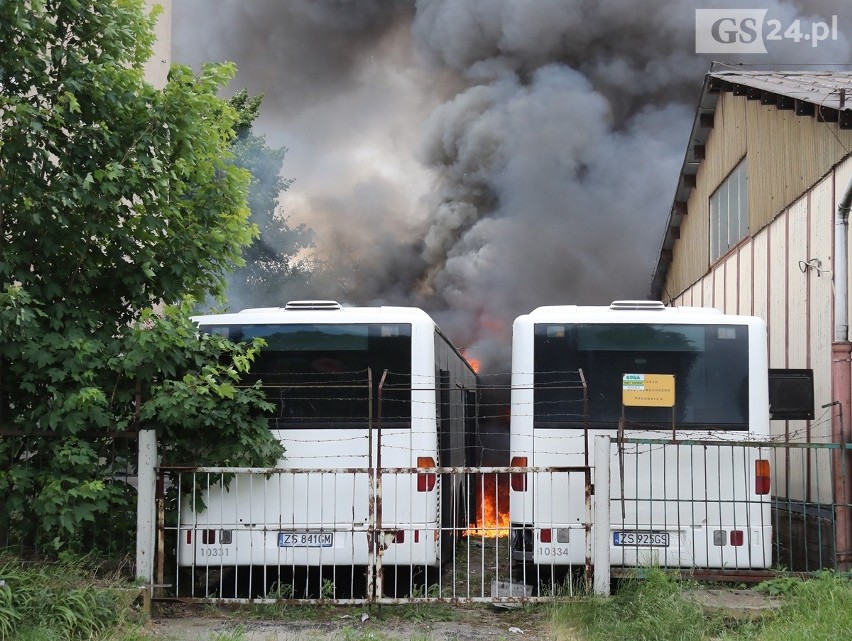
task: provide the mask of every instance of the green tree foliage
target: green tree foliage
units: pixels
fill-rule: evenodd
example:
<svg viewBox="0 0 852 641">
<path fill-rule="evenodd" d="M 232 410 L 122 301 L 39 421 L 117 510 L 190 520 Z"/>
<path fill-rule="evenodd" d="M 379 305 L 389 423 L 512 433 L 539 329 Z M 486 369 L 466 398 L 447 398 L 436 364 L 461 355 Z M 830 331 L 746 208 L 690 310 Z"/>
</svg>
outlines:
<svg viewBox="0 0 852 641">
<path fill-rule="evenodd" d="M 200 337 L 190 318 L 193 300 L 223 294 L 227 270 L 241 263 L 241 253 L 258 231 L 250 224 L 246 196 L 251 176 L 229 159 L 239 114 L 216 94 L 235 72 L 231 65 L 207 65 L 197 75 L 184 67 L 174 67 L 163 90 L 146 83 L 142 64 L 151 55 L 153 16 L 147 16 L 141 0 L 32 0 L 0 3 L 0 303 L 0 480 L 0 545 L 20 539 L 33 546 L 60 549 L 124 507 L 131 510 L 127 488 L 117 481 L 115 469 L 134 461 L 134 450 L 122 457 L 111 435 L 155 427 L 163 437 L 165 460 L 269 466 L 282 452 L 266 428 L 263 411 L 268 408 L 259 389 L 238 386 L 259 346 L 234 345 L 218 337 Z"/>
<path fill-rule="evenodd" d="M 236 136 L 232 146 L 235 164 L 249 171 L 252 177 L 248 201 L 251 213 L 251 221 L 259 228 L 259 234 L 243 252 L 244 266 L 237 269 L 231 278 L 231 299 L 243 306 L 274 306 L 287 302 L 282 299 L 284 290 L 292 292 L 304 291 L 311 274 L 311 263 L 298 257 L 301 251 L 313 246 L 312 231 L 303 224 L 291 227 L 279 204 L 279 196 L 292 185 L 292 180 L 282 178 L 280 174 L 287 148 L 269 148 L 264 137 L 254 134 L 252 127 L 257 117 L 263 96 L 249 97 L 245 90 L 240 90 L 230 100 L 230 105 L 238 112 L 238 120 L 235 126 Z"/>
</svg>

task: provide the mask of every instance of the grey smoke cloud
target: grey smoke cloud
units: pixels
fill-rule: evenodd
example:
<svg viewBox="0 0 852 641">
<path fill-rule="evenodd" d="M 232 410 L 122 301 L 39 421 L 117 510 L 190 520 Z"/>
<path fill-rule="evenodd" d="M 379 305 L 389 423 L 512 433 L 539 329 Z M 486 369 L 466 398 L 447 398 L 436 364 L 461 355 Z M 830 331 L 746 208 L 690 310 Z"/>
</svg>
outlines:
<svg viewBox="0 0 852 641">
<path fill-rule="evenodd" d="M 698 0 L 537 0 L 307 1 L 174 0 L 174 61 L 234 60 L 239 69 L 235 87 L 266 95 L 259 127 L 271 143 L 290 149 L 283 173 L 296 181 L 281 201 L 286 212 L 315 230 L 319 256 L 333 266 L 337 277 L 320 291 L 301 293 L 359 304 L 412 304 L 426 308 L 459 345 L 470 346 L 489 371 L 508 371 L 511 320 L 541 304 L 605 304 L 616 298 L 645 297 L 708 59 L 694 54 L 695 8 L 713 8 Z M 812 49 L 789 42 L 773 43 L 769 55 L 743 61 L 762 63 L 849 63 L 852 26 L 845 0 L 778 1 L 723 4 L 764 8 L 785 23 L 839 17 L 840 37 Z"/>
</svg>

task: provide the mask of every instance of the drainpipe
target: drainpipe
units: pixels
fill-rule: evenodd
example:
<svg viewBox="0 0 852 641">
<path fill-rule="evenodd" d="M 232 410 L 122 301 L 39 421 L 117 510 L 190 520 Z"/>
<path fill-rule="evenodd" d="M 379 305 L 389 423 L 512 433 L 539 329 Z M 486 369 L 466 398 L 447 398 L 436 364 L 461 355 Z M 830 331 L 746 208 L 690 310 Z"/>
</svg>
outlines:
<svg viewBox="0 0 852 641">
<path fill-rule="evenodd" d="M 835 259 L 833 273 L 835 288 L 834 316 L 835 320 L 835 332 L 832 347 L 832 372 L 833 400 L 839 404 L 838 415 L 834 417 L 832 428 L 832 441 L 842 445 L 849 442 L 848 429 L 844 424 L 850 422 L 852 403 L 852 344 L 849 340 L 848 309 L 848 239 L 849 215 L 852 208 L 852 181 L 851 179 L 838 207 L 835 222 Z M 852 459 L 848 450 L 841 449 L 835 453 L 833 482 L 836 511 L 835 551 L 838 571 L 848 571 L 852 564 L 852 511 L 849 504 L 852 499 L 852 476 L 850 466 Z"/>
</svg>

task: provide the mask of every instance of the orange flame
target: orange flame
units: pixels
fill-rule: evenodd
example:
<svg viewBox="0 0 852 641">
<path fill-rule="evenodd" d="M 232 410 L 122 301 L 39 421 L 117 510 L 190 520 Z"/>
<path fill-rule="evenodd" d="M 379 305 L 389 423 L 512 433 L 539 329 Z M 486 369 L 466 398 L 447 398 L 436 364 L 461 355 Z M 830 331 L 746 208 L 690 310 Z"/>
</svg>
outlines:
<svg viewBox="0 0 852 641">
<path fill-rule="evenodd" d="M 462 355 L 467 361 L 470 365 L 474 371 L 477 375 L 480 371 L 480 363 L 479 359 L 473 358 L 470 354 L 469 350 L 466 348 L 461 350 Z"/>
<path fill-rule="evenodd" d="M 477 476 L 476 505 L 477 503 L 476 526 L 465 531 L 465 536 L 489 538 L 501 538 L 509 535 L 509 474 L 482 474 Z"/>
</svg>

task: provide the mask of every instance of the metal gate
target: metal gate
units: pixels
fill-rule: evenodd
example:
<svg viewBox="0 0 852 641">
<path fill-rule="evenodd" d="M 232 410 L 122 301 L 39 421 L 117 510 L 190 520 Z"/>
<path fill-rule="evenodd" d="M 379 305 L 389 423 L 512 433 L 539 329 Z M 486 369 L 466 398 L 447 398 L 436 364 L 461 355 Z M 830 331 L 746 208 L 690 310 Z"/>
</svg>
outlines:
<svg viewBox="0 0 852 641">
<path fill-rule="evenodd" d="M 591 582 L 591 489 L 589 468 L 482 467 L 478 468 L 391 468 L 309 469 L 204 467 L 194 468 L 161 467 L 158 471 L 157 555 L 154 598 L 251 603 L 331 603 L 342 604 L 431 602 L 517 604 L 587 593 Z M 517 554 L 518 534 L 508 524 L 511 476 L 573 475 L 586 489 L 586 522 L 578 524 L 587 552 L 585 562 L 571 566 L 541 563 L 535 565 Z M 366 495 L 367 514 L 360 514 L 356 507 Z"/>
</svg>

